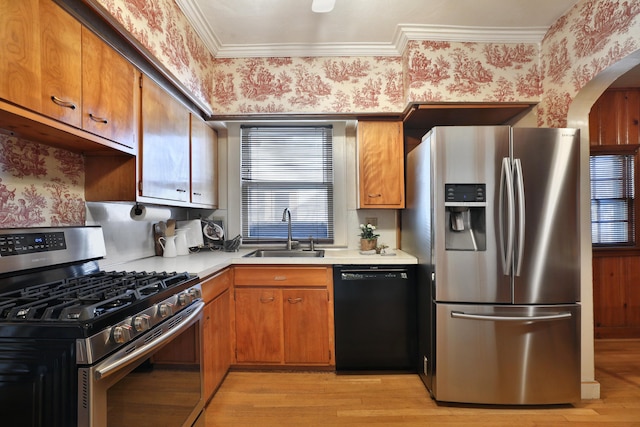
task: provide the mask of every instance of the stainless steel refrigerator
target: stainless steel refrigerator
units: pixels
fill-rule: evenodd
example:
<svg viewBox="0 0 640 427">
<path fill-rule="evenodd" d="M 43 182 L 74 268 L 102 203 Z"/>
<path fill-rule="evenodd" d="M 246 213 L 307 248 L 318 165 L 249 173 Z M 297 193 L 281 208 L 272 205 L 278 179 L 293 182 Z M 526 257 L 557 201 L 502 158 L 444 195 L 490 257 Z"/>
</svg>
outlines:
<svg viewBox="0 0 640 427">
<path fill-rule="evenodd" d="M 402 249 L 418 257 L 419 349 L 419 372 L 432 397 L 438 401 L 485 404 L 553 404 L 574 402 L 580 399 L 579 149 L 579 131 L 572 129 L 534 129 L 503 126 L 480 126 L 476 127 L 436 127 L 424 136 L 421 143 L 407 155 L 406 208 L 402 214 Z"/>
</svg>

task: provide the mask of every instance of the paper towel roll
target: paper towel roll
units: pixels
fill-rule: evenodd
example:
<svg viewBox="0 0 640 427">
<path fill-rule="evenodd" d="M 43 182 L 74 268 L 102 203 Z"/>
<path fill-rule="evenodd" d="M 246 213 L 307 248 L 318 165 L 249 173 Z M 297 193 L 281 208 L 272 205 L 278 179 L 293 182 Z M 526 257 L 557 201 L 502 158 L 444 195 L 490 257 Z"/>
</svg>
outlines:
<svg viewBox="0 0 640 427">
<path fill-rule="evenodd" d="M 147 207 L 139 204 L 135 204 L 132 208 L 130 212 L 130 216 L 132 220 L 139 221 L 155 222 L 168 220 L 171 216 L 171 212 L 169 208 L 151 207 Z"/>
</svg>

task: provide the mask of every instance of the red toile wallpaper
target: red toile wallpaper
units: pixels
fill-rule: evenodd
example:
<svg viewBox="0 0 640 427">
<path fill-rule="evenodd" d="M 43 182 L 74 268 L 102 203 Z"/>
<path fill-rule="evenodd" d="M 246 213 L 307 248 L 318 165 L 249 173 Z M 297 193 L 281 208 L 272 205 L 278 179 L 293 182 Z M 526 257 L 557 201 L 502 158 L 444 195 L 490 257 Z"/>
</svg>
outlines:
<svg viewBox="0 0 640 427">
<path fill-rule="evenodd" d="M 401 57 L 358 57 L 338 58 L 316 57 L 297 58 L 244 58 L 215 60 L 214 82 L 212 101 L 214 111 L 232 114 L 273 113 L 324 113 L 375 112 L 402 111 L 404 104 Z"/>
<path fill-rule="evenodd" d="M 407 101 L 414 102 L 515 102 L 535 102 L 539 99 L 541 92 L 540 72 L 538 66 L 538 47 L 534 44 L 509 44 L 437 42 L 433 41 L 409 41 L 404 58 L 404 66 Z"/>
<path fill-rule="evenodd" d="M 53 148 L 45 145 L 0 134 L 0 228 L 51 226 L 84 225 L 85 221 L 84 186 L 84 164 L 82 156 L 68 151 Z"/>
<path fill-rule="evenodd" d="M 602 71 L 631 53 L 640 49 L 640 0 L 586 0 L 580 2 L 550 28 L 542 42 L 541 57 L 541 67 L 543 71 L 542 100 L 538 107 L 538 125 L 548 127 L 565 127 L 567 123 L 567 113 L 576 94 L 591 80 Z"/>
</svg>

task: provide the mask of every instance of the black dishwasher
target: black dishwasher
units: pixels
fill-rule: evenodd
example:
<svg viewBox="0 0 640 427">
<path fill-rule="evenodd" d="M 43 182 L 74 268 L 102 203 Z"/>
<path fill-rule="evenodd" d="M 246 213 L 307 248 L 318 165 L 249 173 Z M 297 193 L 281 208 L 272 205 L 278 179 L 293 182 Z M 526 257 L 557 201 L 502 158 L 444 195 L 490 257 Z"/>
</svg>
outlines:
<svg viewBox="0 0 640 427">
<path fill-rule="evenodd" d="M 334 270 L 335 352 L 336 368 L 337 373 L 380 372 L 418 372 L 417 332 L 417 309 L 415 275 L 415 265 L 387 265 L 381 266 L 359 265 L 335 265 Z"/>
</svg>

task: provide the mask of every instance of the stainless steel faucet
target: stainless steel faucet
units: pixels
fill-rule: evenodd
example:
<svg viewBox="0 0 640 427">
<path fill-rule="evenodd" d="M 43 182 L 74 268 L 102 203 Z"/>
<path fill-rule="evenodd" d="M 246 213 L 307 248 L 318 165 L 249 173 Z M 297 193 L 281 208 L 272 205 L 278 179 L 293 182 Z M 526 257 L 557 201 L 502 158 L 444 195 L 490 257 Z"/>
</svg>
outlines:
<svg viewBox="0 0 640 427">
<path fill-rule="evenodd" d="M 283 212 L 282 222 L 288 221 L 288 230 L 287 245 L 286 249 L 288 250 L 292 250 L 293 245 L 292 238 L 291 214 L 288 208 L 285 208 Z"/>
</svg>

